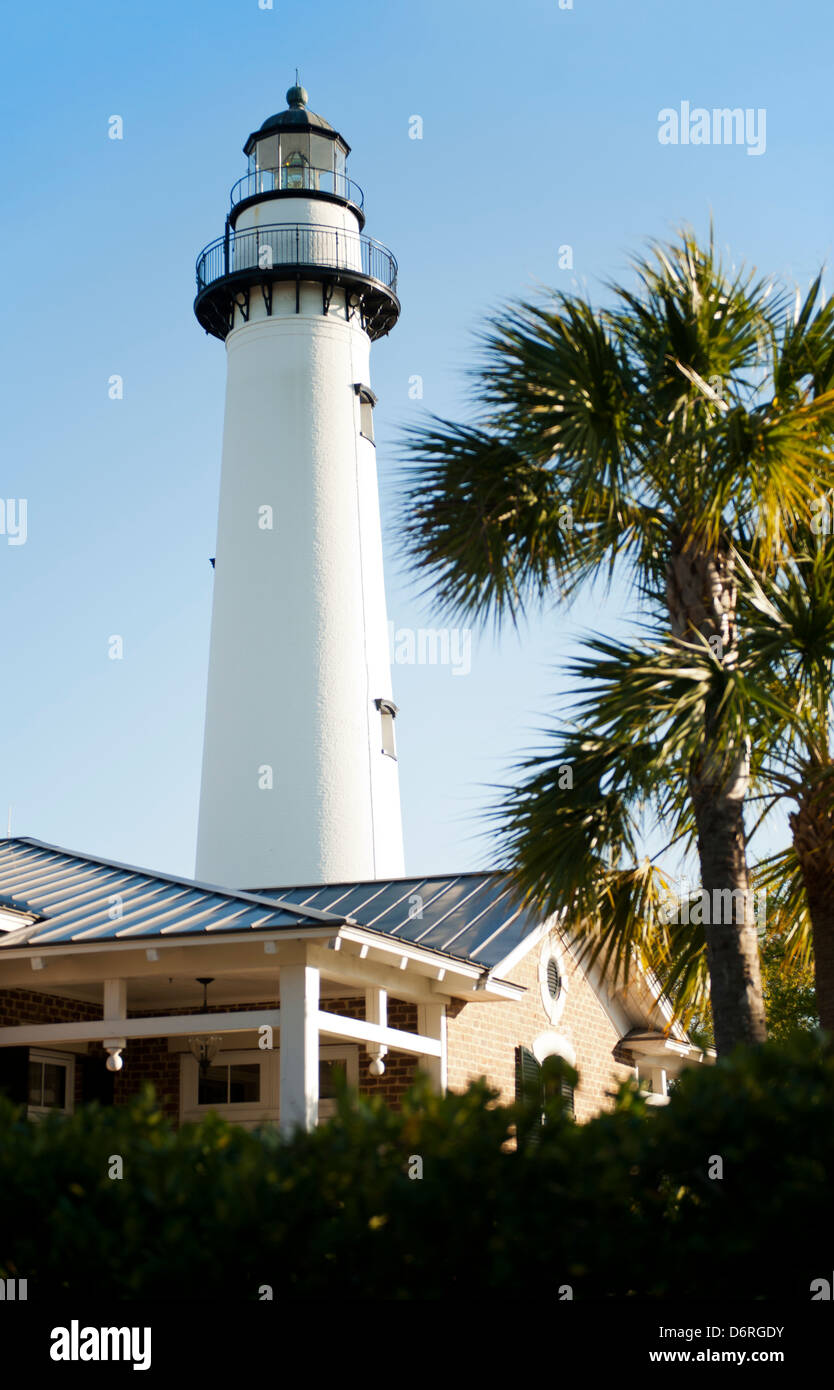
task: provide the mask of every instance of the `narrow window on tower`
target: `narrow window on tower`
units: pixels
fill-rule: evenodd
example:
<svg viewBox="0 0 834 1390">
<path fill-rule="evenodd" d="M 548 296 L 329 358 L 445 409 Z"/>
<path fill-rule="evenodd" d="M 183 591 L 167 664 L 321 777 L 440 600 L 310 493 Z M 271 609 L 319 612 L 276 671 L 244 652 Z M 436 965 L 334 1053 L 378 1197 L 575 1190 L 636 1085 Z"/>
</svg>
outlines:
<svg viewBox="0 0 834 1390">
<path fill-rule="evenodd" d="M 368 387 L 360 383 L 354 383 L 354 391 L 359 398 L 360 410 L 360 435 L 374 443 L 373 413 L 377 398 L 373 391 Z"/>
<path fill-rule="evenodd" d="M 376 708 L 381 712 L 382 750 L 383 754 L 396 760 L 396 751 L 394 721 L 398 711 L 396 706 L 392 701 L 385 699 L 375 699 Z"/>
</svg>

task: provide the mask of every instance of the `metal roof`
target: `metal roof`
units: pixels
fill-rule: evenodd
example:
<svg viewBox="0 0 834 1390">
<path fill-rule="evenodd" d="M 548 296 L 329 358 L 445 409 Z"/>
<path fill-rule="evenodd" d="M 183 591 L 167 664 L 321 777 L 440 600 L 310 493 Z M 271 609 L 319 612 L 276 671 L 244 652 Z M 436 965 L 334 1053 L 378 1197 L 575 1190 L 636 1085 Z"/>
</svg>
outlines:
<svg viewBox="0 0 834 1390">
<path fill-rule="evenodd" d="M 542 920 L 513 900 L 505 880 L 497 873 L 469 873 L 464 874 L 293 888 L 255 889 L 262 896 L 277 897 L 300 908 L 345 913 L 356 923 L 406 941 L 453 955 L 493 970 L 528 935 L 536 929 Z"/>
<path fill-rule="evenodd" d="M 41 920 L 0 936 L 0 949 L 23 944 L 43 946 L 58 943 L 78 943 L 268 929 L 331 925 L 336 928 L 344 923 L 344 915 L 311 910 L 252 894 L 236 892 L 67 851 L 29 838 L 0 839 L 0 894 L 13 899 L 16 909 L 33 913 Z"/>
<path fill-rule="evenodd" d="M 512 901 L 505 881 L 495 873 L 471 873 L 331 885 L 233 891 L 61 849 L 27 837 L 0 840 L 0 899 L 39 920 L 0 934 L 0 952 L 5 947 L 97 942 L 329 925 L 336 929 L 346 922 L 489 969 L 498 965 L 538 924 L 538 919 Z"/>
</svg>

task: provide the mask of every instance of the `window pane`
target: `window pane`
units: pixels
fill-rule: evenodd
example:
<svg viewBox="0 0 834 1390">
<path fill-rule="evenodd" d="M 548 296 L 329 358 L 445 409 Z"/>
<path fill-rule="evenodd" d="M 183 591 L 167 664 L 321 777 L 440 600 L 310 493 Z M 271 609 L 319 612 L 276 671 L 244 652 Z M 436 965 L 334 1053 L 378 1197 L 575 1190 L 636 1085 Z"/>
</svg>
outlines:
<svg viewBox="0 0 834 1390">
<path fill-rule="evenodd" d="M 58 1062 L 43 1062 L 43 1105 L 55 1105 L 61 1112 L 67 1102 L 67 1069 Z"/>
<path fill-rule="evenodd" d="M 260 1098 L 260 1064 L 241 1064 L 229 1066 L 229 1099 L 231 1103 L 257 1103 Z"/>
<path fill-rule="evenodd" d="M 334 1068 L 340 1066 L 338 1062 L 326 1060 L 319 1060 L 319 1096 L 321 1100 L 334 1099 L 336 1094 L 334 1082 Z"/>
<path fill-rule="evenodd" d="M 228 1065 L 219 1065 L 209 1067 L 204 1075 L 200 1075 L 198 1090 L 198 1105 L 221 1105 L 227 1103 L 228 1077 Z"/>
<path fill-rule="evenodd" d="M 42 1077 L 43 1063 L 30 1061 L 28 1065 L 28 1104 L 40 1106 L 43 1102 L 42 1095 Z"/>
<path fill-rule="evenodd" d="M 66 1087 L 66 1069 L 62 1064 L 44 1063 L 43 1098 L 43 1105 L 64 1109 L 65 1105 Z"/>
</svg>

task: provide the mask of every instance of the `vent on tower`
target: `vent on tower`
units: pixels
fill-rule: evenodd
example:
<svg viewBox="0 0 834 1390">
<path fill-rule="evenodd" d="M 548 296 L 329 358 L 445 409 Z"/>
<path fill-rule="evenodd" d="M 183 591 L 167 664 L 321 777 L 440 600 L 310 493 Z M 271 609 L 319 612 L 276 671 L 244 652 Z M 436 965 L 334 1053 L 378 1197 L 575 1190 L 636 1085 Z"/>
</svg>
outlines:
<svg viewBox="0 0 834 1390">
<path fill-rule="evenodd" d="M 392 701 L 385 699 L 376 699 L 375 704 L 381 715 L 382 737 L 382 753 L 396 760 L 396 751 L 394 721 L 398 712 L 398 708 Z"/>
<path fill-rule="evenodd" d="M 360 406 L 360 434 L 373 443 L 374 436 L 373 411 L 378 399 L 373 391 L 367 386 L 361 383 L 354 383 L 354 391 L 359 398 Z"/>
</svg>

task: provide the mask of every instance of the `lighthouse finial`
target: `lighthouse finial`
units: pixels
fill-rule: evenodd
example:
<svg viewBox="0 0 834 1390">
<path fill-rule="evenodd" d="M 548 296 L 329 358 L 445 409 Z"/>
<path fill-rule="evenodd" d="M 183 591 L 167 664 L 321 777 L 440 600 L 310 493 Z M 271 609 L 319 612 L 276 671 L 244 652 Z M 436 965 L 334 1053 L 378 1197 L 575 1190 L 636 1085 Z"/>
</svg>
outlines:
<svg viewBox="0 0 834 1390">
<path fill-rule="evenodd" d="M 296 84 L 287 91 L 287 101 L 290 108 L 299 109 L 305 108 L 308 100 L 308 93 L 300 83 L 299 78 L 298 70 L 296 67 Z"/>
</svg>

